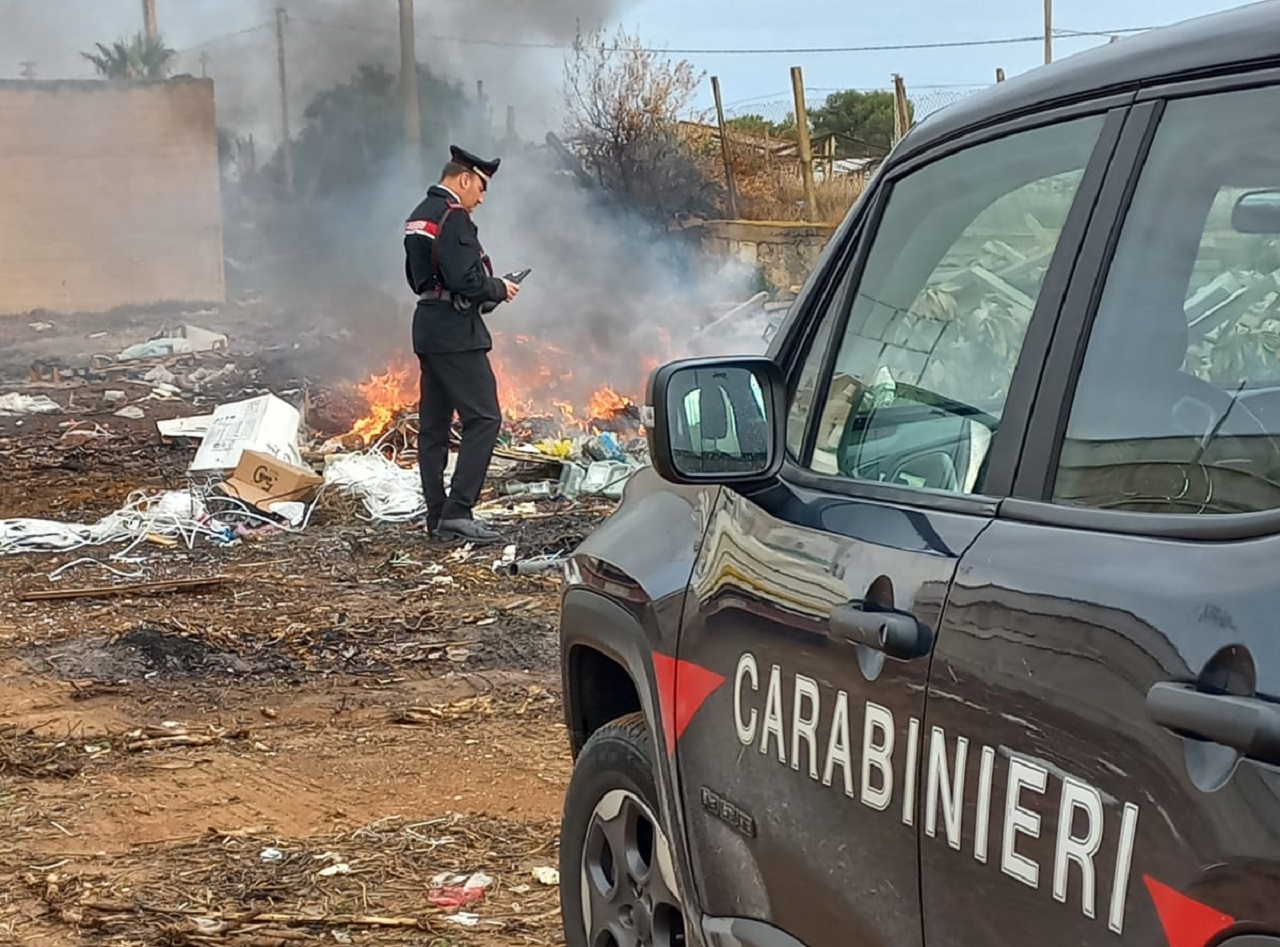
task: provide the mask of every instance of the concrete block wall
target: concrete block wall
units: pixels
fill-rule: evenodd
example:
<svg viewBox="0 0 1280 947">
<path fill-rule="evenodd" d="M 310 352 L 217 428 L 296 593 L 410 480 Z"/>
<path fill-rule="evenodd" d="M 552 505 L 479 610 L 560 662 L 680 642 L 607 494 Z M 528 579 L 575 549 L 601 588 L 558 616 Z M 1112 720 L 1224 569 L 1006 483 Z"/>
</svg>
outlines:
<svg viewBox="0 0 1280 947">
<path fill-rule="evenodd" d="M 701 238 L 704 249 L 714 254 L 738 259 L 749 265 L 759 266 L 769 284 L 782 290 L 805 281 L 835 229 L 835 225 L 801 223 L 743 221 L 707 221 L 701 225 Z"/>
<path fill-rule="evenodd" d="M 111 83 L 98 81 L 0 82 L 0 315 L 45 310 L 56 312 L 94 312 L 166 302 L 215 303 L 225 300 L 220 192 L 213 82 L 186 77 L 155 83 Z"/>
</svg>

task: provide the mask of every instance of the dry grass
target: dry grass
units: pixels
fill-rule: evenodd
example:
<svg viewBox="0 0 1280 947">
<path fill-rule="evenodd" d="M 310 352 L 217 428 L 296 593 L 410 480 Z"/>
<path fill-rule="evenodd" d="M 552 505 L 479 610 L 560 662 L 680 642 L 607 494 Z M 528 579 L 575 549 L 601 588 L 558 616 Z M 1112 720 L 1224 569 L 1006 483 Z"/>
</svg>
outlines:
<svg viewBox="0 0 1280 947">
<path fill-rule="evenodd" d="M 779 156 L 766 157 L 761 150 L 735 142 L 731 149 L 731 160 L 739 198 L 738 216 L 745 220 L 768 221 L 803 221 L 808 217 L 799 161 L 793 157 Z M 819 210 L 818 223 L 838 224 L 865 189 L 867 179 L 860 175 L 844 175 L 819 182 L 816 186 Z M 692 145 L 703 173 L 710 179 L 723 183 L 725 179 L 724 165 L 718 142 L 706 136 L 692 140 Z M 723 211 L 730 216 L 727 205 Z"/>
<path fill-rule="evenodd" d="M 45 905 L 46 919 L 93 942 L 262 947 L 299 943 L 352 942 L 376 935 L 378 943 L 424 944 L 443 935 L 449 943 L 554 945 L 560 941 L 557 889 L 534 879 L 534 870 L 556 865 L 557 826 L 552 822 L 516 823 L 492 818 L 455 816 L 414 823 L 391 817 L 351 832 L 309 839 L 283 839 L 246 833 L 214 833 L 165 845 L 141 846 L 131 855 L 114 860 L 111 871 L 22 869 L 23 856 L 0 866 L 24 884 L 31 898 Z M 469 917 L 435 897 L 479 870 L 492 879 Z"/>
</svg>

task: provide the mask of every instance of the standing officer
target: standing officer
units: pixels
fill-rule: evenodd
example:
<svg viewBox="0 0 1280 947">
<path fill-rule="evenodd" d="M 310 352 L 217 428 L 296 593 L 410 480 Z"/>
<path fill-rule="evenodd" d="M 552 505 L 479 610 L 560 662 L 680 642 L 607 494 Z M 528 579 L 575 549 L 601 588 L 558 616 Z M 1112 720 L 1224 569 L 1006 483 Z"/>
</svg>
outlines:
<svg viewBox="0 0 1280 947">
<path fill-rule="evenodd" d="M 484 160 L 451 145 L 451 157 L 438 181 L 408 219 L 405 232 L 406 278 L 418 298 L 412 331 L 414 349 L 420 363 L 420 407 L 419 464 L 427 513 L 427 527 L 430 535 L 485 544 L 499 541 L 499 533 L 473 518 L 472 511 L 482 488 L 502 422 L 495 377 L 488 356 L 493 341 L 480 313 L 480 304 L 513 301 L 520 289 L 514 282 L 493 276 L 491 263 L 480 244 L 471 211 L 481 203 L 502 159 Z M 461 446 L 448 497 L 443 487 L 454 411 L 462 422 Z"/>
</svg>

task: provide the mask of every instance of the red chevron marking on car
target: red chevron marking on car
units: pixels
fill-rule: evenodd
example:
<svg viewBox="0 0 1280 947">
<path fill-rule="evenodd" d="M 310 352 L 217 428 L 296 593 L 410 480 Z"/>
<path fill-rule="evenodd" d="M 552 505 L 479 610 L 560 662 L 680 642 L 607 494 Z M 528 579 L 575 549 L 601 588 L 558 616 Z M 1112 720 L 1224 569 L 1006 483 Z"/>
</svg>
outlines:
<svg viewBox="0 0 1280 947">
<path fill-rule="evenodd" d="M 1204 947 L 1220 933 L 1236 922 L 1234 918 L 1189 897 L 1163 884 L 1149 876 L 1144 876 L 1144 880 L 1153 901 L 1170 947 Z"/>
<path fill-rule="evenodd" d="M 659 695 L 664 737 L 668 756 L 673 755 L 679 740 L 698 711 L 708 698 L 725 682 L 726 678 L 698 665 L 654 652 L 652 656 Z"/>
</svg>

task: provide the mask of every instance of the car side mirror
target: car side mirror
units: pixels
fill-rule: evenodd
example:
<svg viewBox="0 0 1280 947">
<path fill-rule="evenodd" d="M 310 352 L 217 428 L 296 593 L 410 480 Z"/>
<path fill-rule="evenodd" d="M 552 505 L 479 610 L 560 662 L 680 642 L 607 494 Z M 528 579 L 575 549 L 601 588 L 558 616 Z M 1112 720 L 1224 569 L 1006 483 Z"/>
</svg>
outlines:
<svg viewBox="0 0 1280 947">
<path fill-rule="evenodd" d="M 771 480 L 781 471 L 785 441 L 786 383 L 780 369 L 769 357 L 685 358 L 659 367 L 650 378 L 648 405 L 652 408 L 648 433 L 651 460 L 659 475 L 672 483 L 734 485 Z"/>
<path fill-rule="evenodd" d="M 1270 235 L 1280 234 L 1280 190 L 1274 189 L 1247 191 L 1235 203 L 1232 214 L 1232 226 L 1238 233 Z"/>
</svg>

